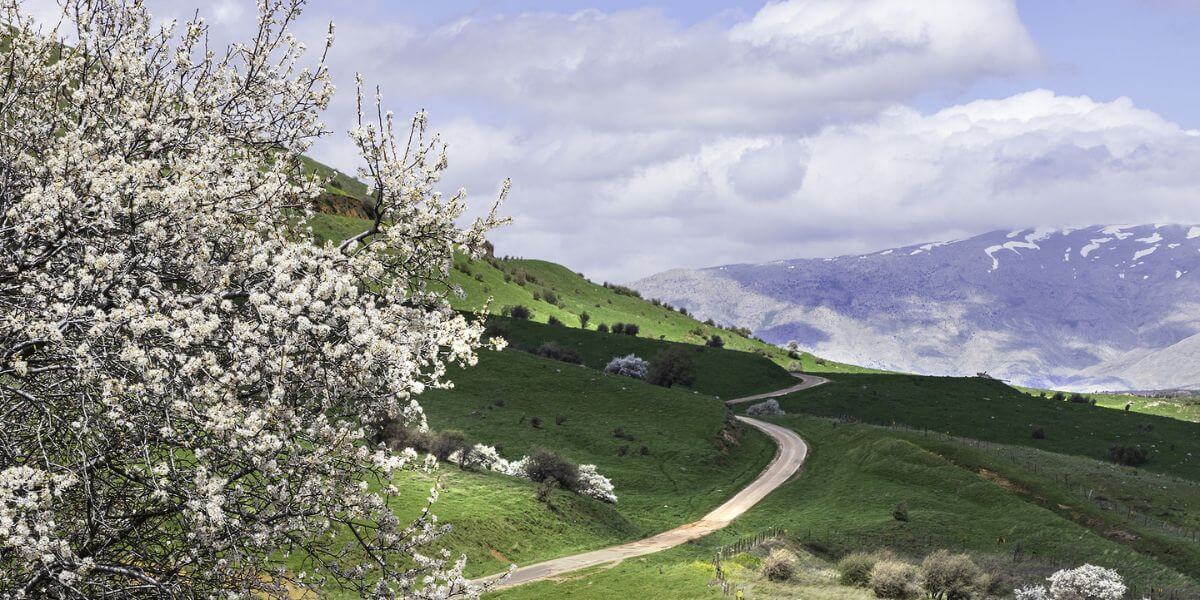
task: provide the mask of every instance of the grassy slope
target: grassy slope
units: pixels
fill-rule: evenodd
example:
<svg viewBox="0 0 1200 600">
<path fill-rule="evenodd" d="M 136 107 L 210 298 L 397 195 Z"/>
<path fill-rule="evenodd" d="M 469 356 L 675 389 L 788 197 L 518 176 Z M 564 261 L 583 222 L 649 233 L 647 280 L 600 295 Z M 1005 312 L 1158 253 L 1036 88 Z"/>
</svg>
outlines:
<svg viewBox="0 0 1200 600">
<path fill-rule="evenodd" d="M 945 378 L 902 375 L 842 374 L 833 383 L 787 396 L 780 401 L 785 410 L 831 417 L 850 417 L 870 423 L 889 425 L 896 424 L 993 442 L 1023 445 L 1066 454 L 1105 459 L 1110 443 L 1139 444 L 1150 450 L 1152 460 L 1143 466 L 1146 470 L 1200 480 L 1200 425 L 1173 419 L 1041 398 L 1023 393 L 997 381 L 977 378 Z M 1032 427 L 1044 427 L 1046 440 L 1034 440 L 1031 435 Z"/>
<path fill-rule="evenodd" d="M 640 327 L 640 337 L 703 345 L 705 339 L 691 332 L 698 329 L 706 336 L 716 334 L 722 337 L 728 349 L 761 353 L 780 365 L 789 365 L 794 362 L 783 349 L 716 327 L 706 326 L 691 317 L 636 297 L 625 295 L 596 283 L 560 265 L 540 260 L 506 259 L 490 262 L 459 260 L 467 272 L 452 270 L 450 282 L 462 288 L 465 296 L 453 303 L 458 310 L 480 310 L 491 297 L 493 312 L 498 313 L 504 306 L 523 305 L 533 310 L 533 321 L 544 323 L 552 316 L 572 328 L 579 328 L 579 315 L 586 311 L 591 318 L 588 328 L 595 331 L 599 324 L 634 323 Z M 335 215 L 319 214 L 310 223 L 318 240 L 339 240 L 362 230 L 367 224 L 363 220 Z M 804 353 L 800 360 L 805 371 L 844 372 L 866 372 L 863 368 L 827 362 Z M 557 306 L 534 298 L 534 294 L 543 295 L 548 290 L 557 295 L 563 306 Z"/>
<path fill-rule="evenodd" d="M 433 429 L 461 429 L 476 441 L 501 447 L 503 455 L 514 460 L 538 447 L 555 449 L 577 463 L 593 463 L 614 482 L 620 502 L 611 505 L 559 491 L 548 505 L 536 501 L 534 483 L 488 473 L 461 472 L 452 465 L 442 465 L 436 473 L 447 486 L 433 512 L 455 529 L 445 540 L 447 548 L 468 554 L 468 575 L 477 576 L 502 571 L 509 563 L 525 564 L 636 539 L 696 519 L 716 506 L 758 474 L 774 454 L 774 445 L 755 429 L 742 428 L 736 444 L 721 436 L 729 421 L 725 405 L 712 397 L 681 390 L 671 390 L 513 351 L 483 353 L 478 366 L 454 373 L 455 389 L 427 391 L 420 399 Z M 404 493 L 393 506 L 401 517 L 413 517 L 423 506 L 434 479 L 427 475 L 404 474 L 399 484 Z M 619 440 L 611 434 L 619 426 L 637 441 Z M 630 445 L 629 456 L 618 456 L 619 446 Z M 543 421 L 541 429 L 530 426 L 535 415 Z M 648 456 L 637 453 L 642 444 L 650 450 Z M 557 426 L 556 415 L 568 417 Z"/>
<path fill-rule="evenodd" d="M 720 596 L 706 585 L 714 573 L 708 563 L 718 548 L 771 528 L 785 528 L 791 541 L 803 544 L 831 560 L 852 550 L 887 547 L 914 560 L 940 547 L 969 552 L 980 562 L 1001 576 L 1000 587 L 1039 580 L 1057 567 L 1087 562 L 1118 568 L 1131 583 L 1142 589 L 1151 584 L 1196 592 L 1195 582 L 1165 562 L 1140 553 L 1022 495 L 1017 494 L 959 464 L 971 450 L 960 445 L 952 449 L 923 447 L 912 433 L 859 425 L 834 425 L 829 420 L 790 415 L 776 420 L 797 430 L 812 446 L 812 454 L 801 475 L 772 495 L 724 531 L 687 546 L 559 583 L 545 582 L 494 595 L 506 599 L 549 597 L 589 598 L 632 597 L 653 589 L 657 598 L 681 598 Z M 750 573 L 743 576 L 759 587 L 756 597 L 850 598 L 871 597 L 854 590 L 824 584 L 818 590 L 781 586 L 765 586 Z M 898 522 L 890 514 L 901 500 L 908 505 L 909 522 Z M 1015 563 L 1011 557 L 1019 543 L 1027 558 Z"/>
<path fill-rule="evenodd" d="M 432 428 L 459 428 L 473 438 L 492 445 L 502 445 L 504 456 L 515 459 L 538 447 L 553 448 L 579 463 L 592 463 L 613 480 L 620 500 L 616 509 L 645 533 L 662 530 L 703 515 L 756 475 L 775 452 L 766 437 L 746 427 L 741 445 L 725 451 L 718 439 L 728 414 L 723 404 L 711 397 L 662 388 L 577 366 L 551 361 L 514 351 L 483 354 L 479 366 L 454 374 L 455 390 L 429 392 L 421 399 Z M 612 432 L 619 427 L 635 441 L 617 439 Z M 629 456 L 619 456 L 618 448 L 629 445 Z M 531 426 L 532 417 L 541 417 L 542 428 Z M 648 457 L 637 453 L 642 445 L 648 447 Z M 558 415 L 568 418 L 562 425 L 555 425 Z"/>
</svg>

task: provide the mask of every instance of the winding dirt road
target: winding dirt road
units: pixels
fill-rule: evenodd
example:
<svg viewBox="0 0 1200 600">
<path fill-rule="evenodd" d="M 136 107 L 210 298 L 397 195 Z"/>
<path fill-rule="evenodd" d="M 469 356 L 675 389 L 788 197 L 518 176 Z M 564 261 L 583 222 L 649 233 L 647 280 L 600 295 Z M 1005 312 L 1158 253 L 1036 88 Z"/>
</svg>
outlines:
<svg viewBox="0 0 1200 600">
<path fill-rule="evenodd" d="M 789 429 L 755 419 L 739 416 L 738 420 L 762 431 L 772 438 L 778 446 L 776 455 L 758 477 L 726 502 L 698 521 L 637 541 L 580 554 L 550 560 L 516 569 L 511 577 L 492 589 L 503 589 L 590 567 L 616 562 L 665 550 L 710 534 L 726 526 L 788 480 L 797 471 L 807 458 L 808 446 L 798 435 Z M 827 383 L 826 379 L 809 375 L 795 374 L 801 383 L 779 391 L 729 400 L 725 404 L 736 404 L 780 396 Z M 481 579 L 481 582 L 491 582 L 501 578 L 502 573 Z"/>
</svg>

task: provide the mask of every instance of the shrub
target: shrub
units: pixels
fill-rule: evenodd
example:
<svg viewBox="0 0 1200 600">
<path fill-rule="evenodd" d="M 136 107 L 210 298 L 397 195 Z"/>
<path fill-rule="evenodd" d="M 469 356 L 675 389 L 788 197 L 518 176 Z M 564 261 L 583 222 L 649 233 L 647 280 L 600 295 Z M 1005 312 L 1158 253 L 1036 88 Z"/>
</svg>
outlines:
<svg viewBox="0 0 1200 600">
<path fill-rule="evenodd" d="M 563 322 L 554 316 L 549 316 L 548 319 L 547 324 L 553 326 L 563 326 Z"/>
<path fill-rule="evenodd" d="M 908 522 L 909 518 L 908 509 L 906 502 L 900 501 L 894 508 L 891 514 L 894 520 L 902 522 Z"/>
<path fill-rule="evenodd" d="M 394 450 L 400 450 L 411 448 L 420 452 L 429 452 L 431 433 L 414 427 L 405 427 L 401 421 L 390 421 L 383 429 L 381 433 L 381 440 Z"/>
<path fill-rule="evenodd" d="M 721 348 L 725 346 L 725 342 L 719 335 L 713 334 L 706 342 L 706 346 L 716 348 Z"/>
<path fill-rule="evenodd" d="M 605 323 L 600 323 L 597 327 L 597 332 L 602 333 L 608 333 L 609 329 L 608 325 L 604 324 Z"/>
<path fill-rule="evenodd" d="M 639 325 L 630 323 L 625 325 L 625 329 L 624 334 L 630 336 L 637 336 L 640 331 Z"/>
<path fill-rule="evenodd" d="M 620 335 L 624 335 L 625 324 L 619 322 L 614 324 L 613 324 L 611 329 L 612 333 Z"/>
<path fill-rule="evenodd" d="M 645 379 L 649 368 L 649 363 L 633 354 L 631 354 L 621 357 L 615 357 L 605 366 L 604 371 L 607 373 L 639 379 Z"/>
<path fill-rule="evenodd" d="M 518 319 L 530 319 L 533 315 L 532 311 L 523 305 L 512 305 L 504 307 L 502 311 L 502 315 Z"/>
<path fill-rule="evenodd" d="M 1118 444 L 1112 444 L 1109 449 L 1109 459 L 1119 464 L 1129 466 L 1137 466 L 1146 463 L 1149 458 L 1147 451 L 1140 446 L 1125 446 Z"/>
<path fill-rule="evenodd" d="M 641 445 L 639 449 L 639 454 L 643 456 L 650 456 L 650 451 L 647 445 Z"/>
<path fill-rule="evenodd" d="M 785 413 L 776 399 L 771 399 L 751 406 L 746 410 L 746 415 L 751 416 L 783 416 Z"/>
<path fill-rule="evenodd" d="M 555 425 L 560 426 L 564 424 L 568 421 L 568 417 L 564 415 L 556 415 L 555 420 Z"/>
<path fill-rule="evenodd" d="M 530 419 L 530 426 L 536 429 L 540 429 L 543 423 L 541 417 L 535 416 Z"/>
<path fill-rule="evenodd" d="M 881 558 L 880 553 L 855 552 L 844 557 L 838 562 L 837 567 L 840 583 L 849 586 L 867 587 L 870 583 L 871 573 L 875 565 Z"/>
<path fill-rule="evenodd" d="M 462 431 L 454 430 L 447 430 L 433 436 L 429 445 L 428 452 L 441 461 L 446 461 L 450 458 L 452 454 L 464 452 L 464 449 L 469 449 L 471 445 Z"/>
<path fill-rule="evenodd" d="M 556 293 L 550 290 L 544 290 L 542 294 L 542 298 L 546 303 L 557 305 L 559 300 L 559 299 Z"/>
<path fill-rule="evenodd" d="M 1090 404 L 1092 403 L 1090 399 L 1078 393 L 1074 393 L 1069 397 L 1069 401 L 1073 403 L 1084 404 Z"/>
<path fill-rule="evenodd" d="M 553 341 L 543 343 L 532 351 L 532 354 L 571 364 L 582 364 L 583 360 L 579 353 L 573 349 L 564 347 Z"/>
<path fill-rule="evenodd" d="M 552 478 L 565 488 L 571 490 L 577 489 L 579 482 L 579 467 L 558 453 L 543 449 L 537 449 L 527 458 L 524 469 L 529 479 L 535 482 L 542 483 Z"/>
<path fill-rule="evenodd" d="M 1032 431 L 1032 438 L 1038 440 L 1045 439 L 1046 435 L 1043 427 L 1035 427 Z"/>
<path fill-rule="evenodd" d="M 587 329 L 587 326 L 590 320 L 590 316 L 588 312 L 583 312 L 579 314 L 580 326 L 581 329 Z"/>
<path fill-rule="evenodd" d="M 872 569 L 870 577 L 870 587 L 877 597 L 887 599 L 902 600 L 916 597 L 921 593 L 917 584 L 918 574 L 916 566 L 897 560 L 888 559 L 877 562 Z"/>
<path fill-rule="evenodd" d="M 775 581 L 786 581 L 792 578 L 796 569 L 796 558 L 794 554 L 789 551 L 782 548 L 776 548 L 771 551 L 762 564 L 762 573 L 768 580 Z"/>
<path fill-rule="evenodd" d="M 1065 401 L 1066 400 L 1066 396 L 1064 393 L 1060 392 L 1055 392 L 1052 397 L 1053 400 L 1061 401 Z"/>
<path fill-rule="evenodd" d="M 962 554 L 951 555 L 947 550 L 940 550 L 924 558 L 920 568 L 920 576 L 921 584 L 927 594 L 938 600 L 969 600 L 982 597 L 986 594 L 990 579 L 972 560 L 968 555 Z"/>
<path fill-rule="evenodd" d="M 678 347 L 672 347 L 659 352 L 651 363 L 645 380 L 653 384 L 669 388 L 676 385 L 689 386 L 695 381 L 695 367 L 693 358 L 688 350 Z"/>
<path fill-rule="evenodd" d="M 558 479 L 550 478 L 541 482 L 535 493 L 536 501 L 548 504 L 553 492 L 559 485 Z"/>
</svg>

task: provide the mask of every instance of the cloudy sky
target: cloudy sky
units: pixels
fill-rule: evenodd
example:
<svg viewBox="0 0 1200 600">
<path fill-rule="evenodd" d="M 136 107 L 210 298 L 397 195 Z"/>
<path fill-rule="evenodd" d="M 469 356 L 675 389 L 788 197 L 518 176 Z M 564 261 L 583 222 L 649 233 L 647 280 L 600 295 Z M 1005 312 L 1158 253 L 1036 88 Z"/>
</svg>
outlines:
<svg viewBox="0 0 1200 600">
<path fill-rule="evenodd" d="M 506 211 L 516 222 L 493 236 L 500 253 L 555 260 L 600 279 L 626 281 L 664 269 L 865 252 L 903 244 L 955 238 L 994 229 L 1110 223 L 1200 222 L 1200 2 L 1193 0 L 804 0 L 720 2 L 713 0 L 567 0 L 425 1 L 315 0 L 300 35 L 319 42 L 327 20 L 336 21 L 338 42 L 332 57 L 340 93 L 326 121 L 340 131 L 351 125 L 353 72 L 382 87 L 389 107 L 401 114 L 425 107 L 451 149 L 447 191 L 464 186 L 482 206 L 506 176 L 515 184 Z M 220 0 L 200 9 L 223 35 L 243 30 L 254 11 L 252 0 Z M 320 143 L 314 155 L 346 170 L 355 166 L 344 135 Z M 186 16 L 199 2 L 193 0 L 148 0 L 157 14 Z"/>
</svg>

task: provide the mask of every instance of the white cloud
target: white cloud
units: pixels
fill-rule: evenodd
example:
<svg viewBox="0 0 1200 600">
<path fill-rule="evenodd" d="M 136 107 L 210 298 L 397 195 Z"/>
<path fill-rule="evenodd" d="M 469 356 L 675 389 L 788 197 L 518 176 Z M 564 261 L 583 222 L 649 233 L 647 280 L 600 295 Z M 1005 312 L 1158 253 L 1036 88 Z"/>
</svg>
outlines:
<svg viewBox="0 0 1200 600">
<path fill-rule="evenodd" d="M 603 278 L 631 277 L 673 267 L 869 251 L 921 241 L 956 238 L 986 230 L 1037 226 L 1079 226 L 1110 222 L 1200 221 L 1200 173 L 1200 138 L 1123 98 L 1108 102 L 1036 91 L 999 100 L 978 101 L 928 114 L 897 106 L 866 122 L 831 126 L 808 135 L 726 135 L 700 141 L 684 136 L 645 140 L 637 133 L 601 136 L 587 129 L 562 129 L 520 134 L 479 126 L 452 128 L 462 145 L 498 148 L 500 166 L 479 161 L 470 170 L 510 169 L 518 183 L 511 210 L 521 217 L 515 226 L 497 235 L 501 252 L 556 258 Z"/>
<path fill-rule="evenodd" d="M 506 175 L 516 184 L 507 209 L 517 223 L 495 235 L 499 252 L 560 261 L 602 279 L 625 280 L 670 267 L 872 251 L 893 245 L 958 237 L 988 229 L 1123 222 L 1199 220 L 1200 137 L 1122 99 L 1106 102 L 1039 91 L 922 113 L 904 105 L 917 95 L 960 89 L 982 78 L 1039 68 L 1040 57 L 1011 0 L 795 0 L 771 3 L 744 20 L 726 16 L 686 27 L 653 10 L 472 16 L 431 31 L 416 29 L 386 3 L 357 6 L 317 1 L 305 20 L 303 37 L 317 43 L 329 17 L 339 23 L 334 69 L 342 89 L 327 120 L 337 130 L 351 124 L 351 77 L 356 70 L 382 86 L 390 106 L 400 112 L 426 107 L 450 146 L 449 189 L 465 185 L 482 204 Z M 351 166 L 349 144 L 339 135 L 317 148 L 318 156 L 339 166 Z M 244 27 L 249 13 L 216 12 L 231 21 L 223 31 Z M 184 0 L 152 2 L 173 14 L 187 12 Z"/>
<path fill-rule="evenodd" d="M 845 116 L 866 116 L 897 100 L 941 87 L 956 87 L 986 75 L 1009 73 L 1039 64 L 1038 52 L 1009 0 L 866 0 L 848 3 L 840 0 L 798 0 L 769 4 L 751 18 L 733 23 L 723 18 L 685 27 L 653 10 L 470 16 L 430 32 L 417 31 L 407 26 L 352 18 L 339 20 L 343 46 L 335 52 L 339 60 L 365 70 L 401 99 L 433 104 L 492 123 L 514 121 L 543 124 L 550 120 L 617 131 L 682 127 L 729 131 L 766 131 L 809 126 Z"/>
</svg>

